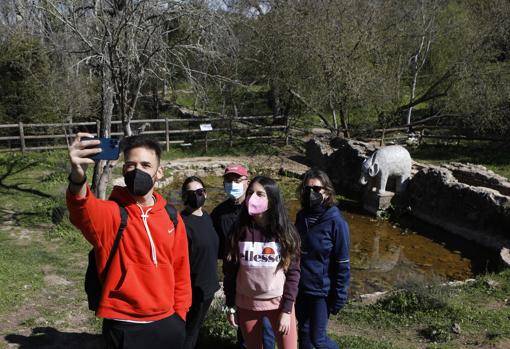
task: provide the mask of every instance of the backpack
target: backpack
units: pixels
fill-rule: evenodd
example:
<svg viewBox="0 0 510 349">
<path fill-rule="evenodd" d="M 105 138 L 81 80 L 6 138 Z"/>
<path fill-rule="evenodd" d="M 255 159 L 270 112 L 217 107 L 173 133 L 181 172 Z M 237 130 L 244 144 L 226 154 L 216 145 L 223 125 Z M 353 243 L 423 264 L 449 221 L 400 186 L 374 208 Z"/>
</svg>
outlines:
<svg viewBox="0 0 510 349">
<path fill-rule="evenodd" d="M 102 293 L 102 285 L 98 273 L 95 257 L 94 248 L 88 253 L 88 264 L 85 276 L 85 282 L 84 284 L 88 302 L 89 310 L 96 311 L 98 308 Z M 122 206 L 119 205 L 119 207 L 121 222 L 118 230 L 103 272 L 104 276 L 106 276 L 123 233 L 127 225 L 128 217 L 126 209 Z M 177 229 L 178 222 L 177 209 L 172 205 L 167 203 L 165 208 L 170 218 L 174 225 L 175 229 Z"/>
</svg>

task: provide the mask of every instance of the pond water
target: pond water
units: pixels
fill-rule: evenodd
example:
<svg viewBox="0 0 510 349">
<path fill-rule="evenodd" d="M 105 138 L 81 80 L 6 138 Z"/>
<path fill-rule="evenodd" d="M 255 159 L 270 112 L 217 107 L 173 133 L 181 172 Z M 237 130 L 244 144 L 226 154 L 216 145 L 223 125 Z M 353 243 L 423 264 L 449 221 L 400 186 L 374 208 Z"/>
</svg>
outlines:
<svg viewBox="0 0 510 349">
<path fill-rule="evenodd" d="M 490 252 L 473 243 L 421 222 L 405 217 L 396 224 L 387 220 L 375 219 L 361 212 L 352 202 L 340 200 L 339 206 L 349 224 L 351 237 L 351 295 L 356 295 L 386 290 L 393 288 L 407 281 L 440 281 L 463 280 L 491 269 Z M 283 177 L 277 180 L 281 186 L 290 216 L 293 221 L 299 208 L 296 191 L 298 180 Z M 202 178 L 206 184 L 208 195 L 205 206 L 206 211 L 211 212 L 214 207 L 225 199 L 222 188 L 221 178 L 207 177 Z M 182 207 L 180 196 L 180 186 L 183 180 L 177 180 L 166 189 L 166 195 L 178 208 Z"/>
</svg>

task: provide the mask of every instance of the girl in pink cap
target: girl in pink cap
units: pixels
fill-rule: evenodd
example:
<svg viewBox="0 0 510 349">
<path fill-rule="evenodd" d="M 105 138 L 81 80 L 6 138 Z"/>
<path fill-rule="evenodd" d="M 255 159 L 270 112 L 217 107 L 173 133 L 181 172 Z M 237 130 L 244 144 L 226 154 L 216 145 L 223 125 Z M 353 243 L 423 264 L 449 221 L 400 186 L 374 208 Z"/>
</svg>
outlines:
<svg viewBox="0 0 510 349">
<path fill-rule="evenodd" d="M 300 242 L 298 234 L 288 217 L 278 185 L 269 177 L 259 176 L 252 180 L 247 190 L 245 204 L 226 244 L 226 257 L 223 265 L 227 318 L 232 325 L 240 327 L 248 349 L 262 348 L 262 318 L 267 317 L 270 321 L 276 336 L 279 349 L 297 349 L 297 335 L 294 305 L 298 289 L 300 272 L 299 261 Z"/>
</svg>

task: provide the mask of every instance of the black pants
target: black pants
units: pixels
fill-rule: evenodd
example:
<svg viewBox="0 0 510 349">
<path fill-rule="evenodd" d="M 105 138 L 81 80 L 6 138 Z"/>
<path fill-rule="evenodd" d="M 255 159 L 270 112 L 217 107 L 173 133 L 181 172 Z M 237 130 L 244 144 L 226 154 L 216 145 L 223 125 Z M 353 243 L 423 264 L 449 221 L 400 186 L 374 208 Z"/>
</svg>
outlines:
<svg viewBox="0 0 510 349">
<path fill-rule="evenodd" d="M 210 306 L 212 302 L 213 298 L 212 297 L 203 301 L 194 300 L 187 315 L 186 320 L 186 337 L 184 347 L 186 349 L 194 349 L 196 346 L 200 330 L 204 322 L 207 313 Z"/>
<path fill-rule="evenodd" d="M 106 342 L 107 349 L 143 349 L 147 348 L 156 349 L 182 349 L 185 337 L 185 322 L 175 313 L 169 317 L 160 320 L 145 324 L 133 323 L 104 319 L 102 332 Z"/>
</svg>

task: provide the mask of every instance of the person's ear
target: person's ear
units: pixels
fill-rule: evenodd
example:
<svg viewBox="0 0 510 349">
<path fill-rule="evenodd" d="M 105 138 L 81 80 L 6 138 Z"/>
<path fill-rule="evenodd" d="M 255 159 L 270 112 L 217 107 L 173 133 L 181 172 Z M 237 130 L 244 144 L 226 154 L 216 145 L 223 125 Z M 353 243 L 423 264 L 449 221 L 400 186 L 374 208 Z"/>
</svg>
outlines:
<svg viewBox="0 0 510 349">
<path fill-rule="evenodd" d="M 161 180 L 164 176 L 164 170 L 163 166 L 158 166 L 158 169 L 156 173 L 156 178 L 157 180 Z"/>
</svg>

